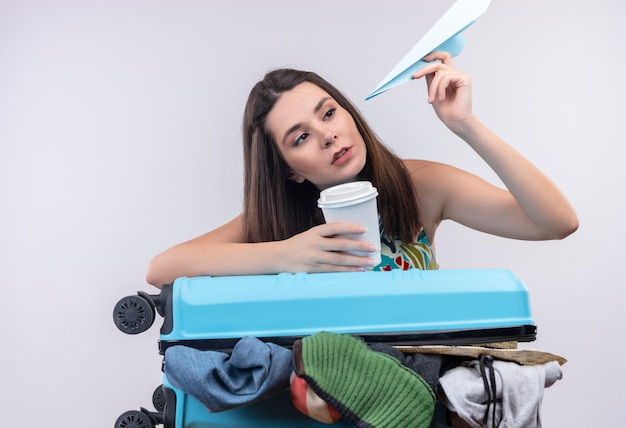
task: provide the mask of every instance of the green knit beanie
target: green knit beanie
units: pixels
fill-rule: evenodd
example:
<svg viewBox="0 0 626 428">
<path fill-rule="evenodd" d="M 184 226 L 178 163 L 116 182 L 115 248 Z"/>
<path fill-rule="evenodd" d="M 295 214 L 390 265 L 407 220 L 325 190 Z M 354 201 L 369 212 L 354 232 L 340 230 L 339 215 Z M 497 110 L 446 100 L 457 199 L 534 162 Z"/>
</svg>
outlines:
<svg viewBox="0 0 626 428">
<path fill-rule="evenodd" d="M 427 428 L 430 424 L 433 416 L 435 401 L 434 393 L 427 383 L 416 373 L 403 365 L 396 359 L 388 355 L 371 350 L 365 342 L 352 336 L 326 332 L 321 332 L 296 341 L 293 348 L 294 371 L 299 376 L 305 379 L 314 392 L 359 428 Z"/>
</svg>

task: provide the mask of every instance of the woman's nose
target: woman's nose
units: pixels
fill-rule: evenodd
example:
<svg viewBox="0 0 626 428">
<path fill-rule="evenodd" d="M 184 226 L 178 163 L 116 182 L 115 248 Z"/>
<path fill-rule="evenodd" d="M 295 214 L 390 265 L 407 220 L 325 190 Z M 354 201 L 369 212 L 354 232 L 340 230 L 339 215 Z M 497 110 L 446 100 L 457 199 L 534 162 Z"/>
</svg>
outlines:
<svg viewBox="0 0 626 428">
<path fill-rule="evenodd" d="M 333 131 L 328 131 L 324 136 L 323 143 L 323 147 L 327 147 L 331 145 L 335 142 L 337 138 L 337 134 Z"/>
</svg>

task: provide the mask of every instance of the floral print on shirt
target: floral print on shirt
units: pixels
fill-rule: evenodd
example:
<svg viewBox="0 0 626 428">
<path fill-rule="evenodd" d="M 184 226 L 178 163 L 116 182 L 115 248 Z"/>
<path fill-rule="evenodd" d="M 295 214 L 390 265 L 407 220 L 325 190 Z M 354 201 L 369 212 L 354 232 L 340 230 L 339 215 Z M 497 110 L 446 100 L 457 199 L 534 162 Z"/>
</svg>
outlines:
<svg viewBox="0 0 626 428">
<path fill-rule="evenodd" d="M 398 269 L 407 270 L 413 268 L 424 270 L 437 270 L 438 266 L 429 241 L 424 230 L 420 230 L 415 243 L 409 244 L 404 244 L 398 240 L 392 240 L 384 235 L 384 231 L 381 227 L 381 263 L 374 268 L 375 271 L 389 271 L 393 269 Z"/>
</svg>

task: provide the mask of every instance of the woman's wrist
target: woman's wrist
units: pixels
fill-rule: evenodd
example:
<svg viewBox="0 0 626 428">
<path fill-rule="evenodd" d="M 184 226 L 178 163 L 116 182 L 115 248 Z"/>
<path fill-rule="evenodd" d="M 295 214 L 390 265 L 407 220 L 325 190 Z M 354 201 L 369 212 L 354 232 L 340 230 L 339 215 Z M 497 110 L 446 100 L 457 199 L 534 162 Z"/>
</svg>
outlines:
<svg viewBox="0 0 626 428">
<path fill-rule="evenodd" d="M 472 114 L 467 117 L 461 120 L 452 121 L 445 123 L 448 128 L 455 134 L 464 140 L 472 139 L 473 136 L 484 126 L 478 119 L 475 115 Z"/>
</svg>

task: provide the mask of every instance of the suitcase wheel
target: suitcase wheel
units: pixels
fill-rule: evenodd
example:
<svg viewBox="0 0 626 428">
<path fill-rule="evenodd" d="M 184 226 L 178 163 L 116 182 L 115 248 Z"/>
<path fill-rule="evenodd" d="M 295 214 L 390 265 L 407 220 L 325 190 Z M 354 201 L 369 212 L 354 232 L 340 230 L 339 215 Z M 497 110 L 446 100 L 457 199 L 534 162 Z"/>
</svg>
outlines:
<svg viewBox="0 0 626 428">
<path fill-rule="evenodd" d="M 126 412 L 119 416 L 115 424 L 114 428 L 155 428 L 155 425 L 151 417 L 147 414 L 141 411 L 131 410 Z"/>
<path fill-rule="evenodd" d="M 149 329 L 153 323 L 155 318 L 155 308 L 148 300 L 143 297 L 138 295 L 123 297 L 115 306 L 113 313 L 114 322 L 118 329 L 124 333 L 129 334 L 136 334 L 141 333 Z"/>
<path fill-rule="evenodd" d="M 165 410 L 166 402 L 166 398 L 161 384 L 154 391 L 152 397 L 152 402 L 157 412 L 162 412 Z"/>
</svg>

